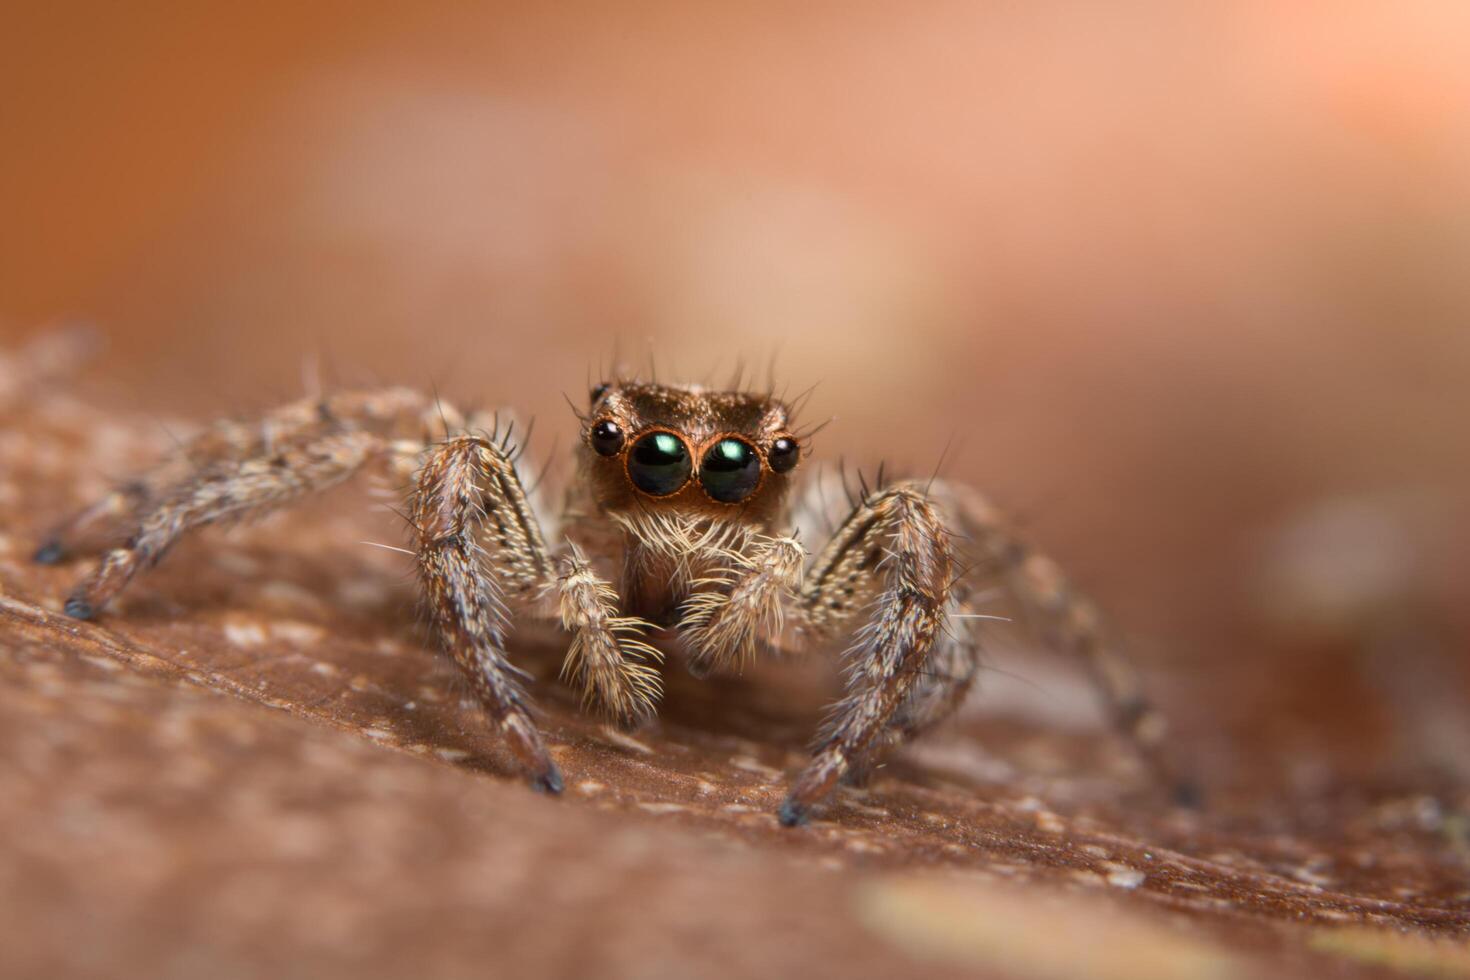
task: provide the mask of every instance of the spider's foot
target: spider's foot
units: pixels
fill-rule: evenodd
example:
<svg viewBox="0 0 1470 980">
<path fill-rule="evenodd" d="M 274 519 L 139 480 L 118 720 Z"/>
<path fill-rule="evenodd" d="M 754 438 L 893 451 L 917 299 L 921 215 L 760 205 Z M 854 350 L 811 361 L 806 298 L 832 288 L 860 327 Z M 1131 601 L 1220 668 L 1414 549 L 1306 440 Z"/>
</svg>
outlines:
<svg viewBox="0 0 1470 980">
<path fill-rule="evenodd" d="M 558 767 L 553 763 L 549 763 L 547 768 L 531 776 L 531 786 L 535 791 L 559 796 L 564 790 L 564 781 Z"/>
<path fill-rule="evenodd" d="M 800 803 L 789 795 L 778 810 L 778 822 L 785 827 L 796 827 L 806 823 L 808 818 L 808 810 L 806 806 Z"/>
<path fill-rule="evenodd" d="M 95 618 L 97 611 L 96 607 L 84 597 L 79 595 L 74 595 L 65 600 L 64 611 L 67 616 L 80 620 L 90 620 Z"/>
<path fill-rule="evenodd" d="M 67 555 L 59 538 L 51 538 L 42 543 L 32 555 L 32 561 L 39 564 L 57 564 Z"/>
</svg>

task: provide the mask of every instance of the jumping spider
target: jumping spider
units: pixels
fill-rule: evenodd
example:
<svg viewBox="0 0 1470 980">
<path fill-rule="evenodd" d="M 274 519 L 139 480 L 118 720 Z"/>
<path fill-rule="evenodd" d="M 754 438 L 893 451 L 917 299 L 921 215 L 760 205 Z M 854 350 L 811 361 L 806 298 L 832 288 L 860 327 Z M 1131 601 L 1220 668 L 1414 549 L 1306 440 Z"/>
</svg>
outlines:
<svg viewBox="0 0 1470 980">
<path fill-rule="evenodd" d="M 788 507 L 790 492 L 810 449 L 787 404 L 769 394 L 617 380 L 594 387 L 581 421 L 577 476 L 557 527 L 543 528 L 516 467 L 516 450 L 482 412 L 466 417 L 436 399 L 403 388 L 343 393 L 291 403 L 252 423 L 218 422 L 155 470 L 121 487 L 56 530 L 35 557 L 53 563 L 109 531 L 115 544 L 64 603 L 68 615 L 89 620 L 187 531 L 219 521 L 264 513 L 341 482 L 368 466 L 385 467 L 411 487 L 407 508 L 417 569 L 437 632 L 535 787 L 559 793 L 563 780 L 532 720 L 530 703 L 503 645 L 511 611 L 558 618 L 571 638 L 561 674 L 591 708 L 625 724 L 651 716 L 660 697 L 662 652 L 648 641 L 653 629 L 673 628 L 692 671 L 736 669 L 766 647 L 847 645 L 846 688 L 778 812 L 781 824 L 798 825 L 841 779 L 862 779 L 879 750 L 932 726 L 952 713 L 973 685 L 978 655 L 968 571 L 982 565 L 1000 576 L 1060 642 L 1082 656 L 1107 696 L 1117 724 L 1139 744 L 1156 747 L 1161 730 L 1126 666 L 1103 640 L 1097 614 L 1050 562 L 1020 541 L 977 493 L 939 479 L 860 488 L 826 544 L 809 559 L 796 533 L 821 506 Z"/>
</svg>

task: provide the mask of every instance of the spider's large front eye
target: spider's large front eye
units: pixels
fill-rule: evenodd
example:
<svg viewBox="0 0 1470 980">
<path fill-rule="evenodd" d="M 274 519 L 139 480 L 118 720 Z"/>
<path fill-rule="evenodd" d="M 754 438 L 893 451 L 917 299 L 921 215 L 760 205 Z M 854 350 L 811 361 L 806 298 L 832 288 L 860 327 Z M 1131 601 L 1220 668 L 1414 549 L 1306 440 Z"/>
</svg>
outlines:
<svg viewBox="0 0 1470 980">
<path fill-rule="evenodd" d="M 746 498 L 760 482 L 760 459 L 755 450 L 747 443 L 739 439 L 726 438 L 719 441 L 706 452 L 701 463 L 700 480 L 706 492 L 715 500 L 726 503 L 736 503 Z"/>
<path fill-rule="evenodd" d="M 602 456 L 607 457 L 615 456 L 623 447 L 625 440 L 625 435 L 621 427 L 611 420 L 603 419 L 594 425 L 590 433 L 590 442 L 595 452 Z"/>
<path fill-rule="evenodd" d="M 669 495 L 679 490 L 688 480 L 692 469 L 690 455 L 682 440 L 669 432 L 652 432 L 645 435 L 634 444 L 629 455 L 627 467 L 630 479 L 641 491 L 656 496 Z"/>
</svg>

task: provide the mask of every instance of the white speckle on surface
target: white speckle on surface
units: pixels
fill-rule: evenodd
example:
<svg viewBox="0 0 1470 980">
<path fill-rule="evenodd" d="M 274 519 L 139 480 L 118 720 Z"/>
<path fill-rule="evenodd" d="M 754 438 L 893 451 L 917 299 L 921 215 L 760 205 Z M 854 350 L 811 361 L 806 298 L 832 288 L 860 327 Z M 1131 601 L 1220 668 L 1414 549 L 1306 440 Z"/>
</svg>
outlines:
<svg viewBox="0 0 1470 980">
<path fill-rule="evenodd" d="M 260 572 L 260 564 L 255 560 L 236 550 L 224 549 L 213 553 L 213 564 L 218 568 L 232 575 L 244 578 L 256 577 Z"/>
<path fill-rule="evenodd" d="M 1332 884 L 1332 880 L 1328 877 L 1317 873 L 1308 868 L 1300 867 L 1291 870 L 1291 876 L 1314 890 L 1319 890 Z"/>
<path fill-rule="evenodd" d="M 782 773 L 771 767 L 767 766 L 748 756 L 740 755 L 731 757 L 730 764 L 736 768 L 761 776 L 770 782 L 782 778 Z"/>
<path fill-rule="evenodd" d="M 324 604 L 316 595 L 299 586 L 283 580 L 274 580 L 263 585 L 260 590 L 260 597 L 272 606 L 296 609 L 321 609 Z"/>
<path fill-rule="evenodd" d="M 325 630 L 312 624 L 296 621 L 277 621 L 272 623 L 270 629 L 273 636 L 280 639 L 303 646 L 310 646 L 318 643 L 325 637 Z"/>
<path fill-rule="evenodd" d="M 1109 885 L 1127 890 L 1131 890 L 1140 886 L 1145 880 L 1146 876 L 1144 872 L 1121 864 L 1110 863 L 1103 865 L 1107 873 L 1103 876 Z"/>
<path fill-rule="evenodd" d="M 603 726 L 600 730 L 600 734 L 608 741 L 620 747 L 643 754 L 651 755 L 655 753 L 652 748 L 609 726 Z"/>
<path fill-rule="evenodd" d="M 872 818 L 882 819 L 889 816 L 889 812 L 883 809 L 849 801 L 845 801 L 844 806 L 851 811 Z"/>
<path fill-rule="evenodd" d="M 336 666 L 326 662 L 319 661 L 313 664 L 311 668 L 312 672 L 324 676 L 337 676 L 340 672 Z"/>
<path fill-rule="evenodd" d="M 266 641 L 266 635 L 264 630 L 258 623 L 238 620 L 224 622 L 223 631 L 226 640 L 237 647 L 247 648 L 258 647 Z"/>
<path fill-rule="evenodd" d="M 339 584 L 336 589 L 337 598 L 344 604 L 361 608 L 370 608 L 380 606 L 388 600 L 388 593 L 383 584 L 373 579 L 358 578 L 347 580 Z"/>
<path fill-rule="evenodd" d="M 640 802 L 637 804 L 639 808 L 647 812 L 658 814 L 669 814 L 686 812 L 688 808 L 680 804 L 671 802 L 651 801 L 649 802 Z"/>
<path fill-rule="evenodd" d="M 455 763 L 462 761 L 470 756 L 469 752 L 461 749 L 453 748 L 439 748 L 434 752 L 438 757 L 448 762 Z"/>
<path fill-rule="evenodd" d="M 1360 917 L 1357 913 L 1343 910 L 1328 908 L 1316 908 L 1312 913 L 1317 917 L 1337 921 L 1355 921 Z"/>
<path fill-rule="evenodd" d="M 1056 814 L 1050 811 L 1043 810 L 1035 813 L 1035 822 L 1038 829 L 1044 832 L 1052 834 L 1062 834 L 1066 828 L 1062 819 Z"/>
</svg>

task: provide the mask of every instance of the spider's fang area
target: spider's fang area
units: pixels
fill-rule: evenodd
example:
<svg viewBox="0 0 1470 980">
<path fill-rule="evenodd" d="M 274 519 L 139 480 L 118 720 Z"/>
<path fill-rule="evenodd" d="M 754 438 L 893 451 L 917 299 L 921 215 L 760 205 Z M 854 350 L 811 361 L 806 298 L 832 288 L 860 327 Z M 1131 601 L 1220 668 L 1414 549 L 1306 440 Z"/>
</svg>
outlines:
<svg viewBox="0 0 1470 980">
<path fill-rule="evenodd" d="M 65 557 L 65 552 L 60 540 L 53 538 L 42 543 L 33 554 L 32 559 L 33 563 L 49 565 L 58 563 Z"/>
<path fill-rule="evenodd" d="M 782 804 L 778 812 L 778 822 L 785 827 L 794 827 L 803 825 L 807 822 L 808 816 L 807 808 L 789 796 Z"/>
<path fill-rule="evenodd" d="M 564 789 L 564 781 L 559 769 L 552 763 L 546 771 L 533 775 L 530 780 L 532 788 L 536 791 L 553 795 L 560 795 Z"/>
<path fill-rule="evenodd" d="M 94 618 L 97 611 L 93 604 L 81 596 L 74 595 L 67 599 L 63 608 L 66 615 L 72 618 L 80 620 L 90 620 Z"/>
</svg>

